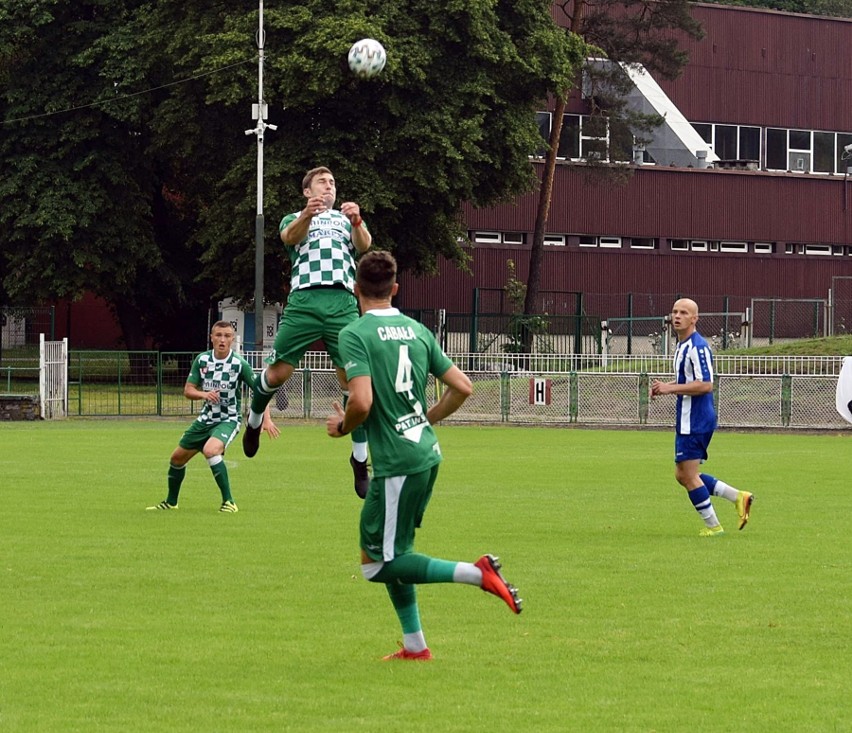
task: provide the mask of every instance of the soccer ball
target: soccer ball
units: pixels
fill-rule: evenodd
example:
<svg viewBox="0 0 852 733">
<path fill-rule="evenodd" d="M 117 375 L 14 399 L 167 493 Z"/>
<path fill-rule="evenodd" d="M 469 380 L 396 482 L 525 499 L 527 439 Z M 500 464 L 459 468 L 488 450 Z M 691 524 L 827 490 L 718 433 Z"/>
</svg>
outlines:
<svg viewBox="0 0 852 733">
<path fill-rule="evenodd" d="M 370 78 L 382 71 L 386 62 L 386 52 L 383 46 L 376 40 L 367 38 L 360 40 L 353 44 L 348 53 L 348 63 L 351 70 L 355 75 L 364 78 Z"/>
</svg>

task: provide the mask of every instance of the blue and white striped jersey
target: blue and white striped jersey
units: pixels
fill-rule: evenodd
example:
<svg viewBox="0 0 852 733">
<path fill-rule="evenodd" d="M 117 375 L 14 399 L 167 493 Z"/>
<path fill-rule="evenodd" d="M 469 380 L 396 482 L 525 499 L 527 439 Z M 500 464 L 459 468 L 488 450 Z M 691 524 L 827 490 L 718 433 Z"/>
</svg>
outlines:
<svg viewBox="0 0 852 733">
<path fill-rule="evenodd" d="M 677 344 L 674 359 L 674 368 L 677 384 L 687 384 L 695 381 L 714 382 L 713 356 L 708 342 L 696 331 L 688 338 Z M 717 421 L 713 399 L 713 392 L 700 395 L 678 395 L 676 410 L 676 432 L 680 434 L 711 433 L 716 429 Z"/>
</svg>

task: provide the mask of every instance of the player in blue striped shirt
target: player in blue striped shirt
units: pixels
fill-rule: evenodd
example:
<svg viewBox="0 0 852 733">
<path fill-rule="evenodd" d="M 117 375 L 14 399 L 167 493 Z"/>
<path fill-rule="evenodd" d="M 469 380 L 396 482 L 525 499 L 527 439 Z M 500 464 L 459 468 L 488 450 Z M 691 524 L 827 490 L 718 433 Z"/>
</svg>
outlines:
<svg viewBox="0 0 852 733">
<path fill-rule="evenodd" d="M 671 322 L 678 338 L 674 359 L 675 380 L 670 382 L 653 381 L 651 388 L 652 397 L 669 394 L 677 395 L 676 411 L 675 444 L 676 480 L 685 488 L 694 507 L 704 521 L 705 527 L 699 534 L 704 537 L 720 537 L 724 532 L 711 501 L 711 496 L 719 496 L 735 504 L 738 515 L 738 528 L 742 530 L 748 521 L 754 496 L 750 492 L 740 491 L 708 474 L 700 473 L 699 469 L 702 462 L 708 458 L 707 450 L 717 425 L 713 396 L 714 369 L 712 353 L 708 341 L 695 329 L 699 316 L 697 303 L 684 297 L 674 303 L 671 315 Z"/>
</svg>

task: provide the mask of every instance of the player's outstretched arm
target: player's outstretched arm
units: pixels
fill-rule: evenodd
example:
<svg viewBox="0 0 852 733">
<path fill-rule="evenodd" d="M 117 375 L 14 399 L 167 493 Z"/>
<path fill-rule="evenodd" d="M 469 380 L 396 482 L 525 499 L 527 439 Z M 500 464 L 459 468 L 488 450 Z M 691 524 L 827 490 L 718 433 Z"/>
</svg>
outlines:
<svg viewBox="0 0 852 733">
<path fill-rule="evenodd" d="M 427 412 L 427 420 L 434 425 L 455 412 L 472 393 L 473 389 L 471 381 L 466 374 L 453 364 L 440 378 L 446 387 L 441 397 Z"/>
<path fill-rule="evenodd" d="M 349 379 L 348 386 L 349 396 L 345 412 L 338 402 L 333 403 L 333 412 L 328 416 L 326 424 L 327 432 L 330 437 L 339 437 L 350 433 L 367 419 L 371 409 L 373 400 L 372 381 L 369 376 L 360 376 Z"/>
</svg>

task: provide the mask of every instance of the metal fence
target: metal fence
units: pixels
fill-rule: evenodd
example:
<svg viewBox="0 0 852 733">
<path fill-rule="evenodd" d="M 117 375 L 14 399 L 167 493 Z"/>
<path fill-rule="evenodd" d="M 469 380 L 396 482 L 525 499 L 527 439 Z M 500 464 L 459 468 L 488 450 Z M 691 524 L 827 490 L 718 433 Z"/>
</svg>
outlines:
<svg viewBox="0 0 852 733">
<path fill-rule="evenodd" d="M 449 421 L 538 425 L 643 426 L 671 427 L 674 419 L 674 398 L 649 399 L 649 387 L 653 378 L 671 379 L 671 358 L 655 354 L 627 355 L 551 354 L 528 355 L 467 352 L 453 354 L 454 361 L 469 374 L 474 383 L 474 394 Z M 816 429 L 843 429 L 849 427 L 834 410 L 834 395 L 843 357 L 753 357 L 717 355 L 715 396 L 721 428 Z M 194 354 L 189 352 L 115 352 L 71 350 L 68 362 L 68 413 L 72 416 L 148 416 L 191 417 L 197 414 L 202 404 L 183 398 L 183 389 Z M 324 419 L 341 392 L 327 352 L 309 352 L 289 381 L 279 391 L 271 406 L 275 419 Z M 262 366 L 264 353 L 245 352 L 246 357 L 258 371 Z M 430 379 L 428 390 L 430 403 L 439 397 L 439 385 Z"/>
<path fill-rule="evenodd" d="M 0 394 L 39 395 L 40 361 L 40 340 L 42 336 L 48 341 L 52 341 L 55 328 L 55 307 L 11 307 L 5 306 L 0 309 Z"/>
<path fill-rule="evenodd" d="M 406 312 L 433 330 L 448 353 L 473 352 L 495 354 L 517 354 L 526 350 L 525 337 L 531 354 L 645 354 L 666 353 L 665 342 L 671 335 L 667 322 L 672 303 L 679 296 L 614 296 L 567 293 L 577 298 L 565 301 L 578 307 L 576 312 L 564 313 L 543 312 L 537 315 L 483 311 L 468 313 L 448 313 L 438 310 L 423 310 Z M 770 345 L 792 340 L 825 337 L 852 328 L 852 312 L 845 322 L 846 302 L 841 299 L 832 303 L 823 299 L 787 299 L 704 296 L 701 302 L 700 331 L 719 350 Z"/>
</svg>

